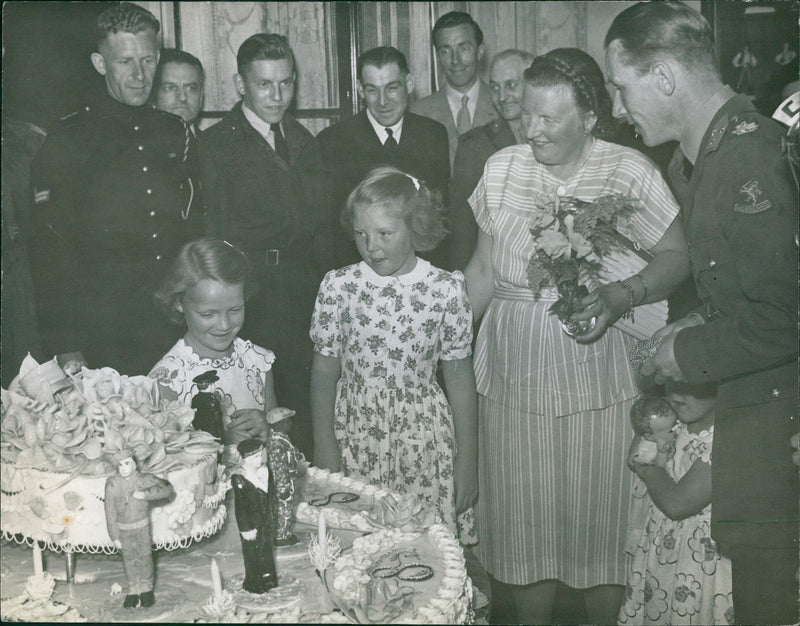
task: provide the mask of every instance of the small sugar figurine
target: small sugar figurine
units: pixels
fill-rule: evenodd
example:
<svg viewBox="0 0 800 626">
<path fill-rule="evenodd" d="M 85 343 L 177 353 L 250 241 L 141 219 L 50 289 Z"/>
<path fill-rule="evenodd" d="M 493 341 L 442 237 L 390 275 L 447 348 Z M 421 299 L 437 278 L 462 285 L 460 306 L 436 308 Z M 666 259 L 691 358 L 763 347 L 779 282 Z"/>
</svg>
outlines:
<svg viewBox="0 0 800 626">
<path fill-rule="evenodd" d="M 632 460 L 644 464 L 651 464 L 655 462 L 659 454 L 663 454 L 664 460 L 673 454 L 676 435 L 674 430 L 677 420 L 676 414 L 665 398 L 654 396 L 642 396 L 635 401 L 630 412 L 631 423 L 635 433 L 642 439 Z"/>
<path fill-rule="evenodd" d="M 209 370 L 193 378 L 193 382 L 197 385 L 198 391 L 192 399 L 191 406 L 195 411 L 193 422 L 194 429 L 203 430 L 220 439 L 223 439 L 223 414 L 219 398 L 210 388 L 213 383 L 219 380 L 216 370 Z"/>
<path fill-rule="evenodd" d="M 293 545 L 299 541 L 293 532 L 294 519 L 295 479 L 305 474 L 307 463 L 302 453 L 294 446 L 289 438 L 291 427 L 291 418 L 296 412 L 288 408 L 278 407 L 268 411 L 266 418 L 270 427 L 268 461 L 276 491 L 276 528 L 275 545 L 280 546 Z"/>
<path fill-rule="evenodd" d="M 273 549 L 272 516 L 269 491 L 270 487 L 270 474 L 267 464 L 267 453 L 263 443 L 259 440 L 250 438 L 240 442 L 237 447 L 241 460 L 240 469 L 232 475 L 231 480 L 235 501 L 235 514 L 240 534 L 245 570 L 245 576 L 242 587 L 244 591 L 256 594 L 264 594 L 278 584 Z"/>
<path fill-rule="evenodd" d="M 139 472 L 131 450 L 123 449 L 111 457 L 119 472 L 106 480 L 104 505 L 109 536 L 122 554 L 124 570 L 128 589 L 123 607 L 134 608 L 140 605 L 145 608 L 154 605 L 154 568 L 152 554 L 152 536 L 150 524 L 150 502 L 167 499 L 174 495 L 174 489 L 168 481 L 152 474 Z"/>
</svg>

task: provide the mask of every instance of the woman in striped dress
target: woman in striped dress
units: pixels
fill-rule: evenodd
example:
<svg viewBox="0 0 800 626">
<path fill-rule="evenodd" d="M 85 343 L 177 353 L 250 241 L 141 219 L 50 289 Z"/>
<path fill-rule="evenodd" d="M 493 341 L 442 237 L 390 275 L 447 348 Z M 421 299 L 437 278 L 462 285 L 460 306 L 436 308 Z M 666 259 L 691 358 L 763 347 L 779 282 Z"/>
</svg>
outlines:
<svg viewBox="0 0 800 626">
<path fill-rule="evenodd" d="M 490 158 L 470 201 L 480 228 L 478 246 L 464 274 L 476 319 L 483 317 L 477 341 L 475 365 L 479 396 L 479 449 L 478 556 L 492 577 L 511 586 L 519 620 L 529 623 L 549 623 L 558 581 L 583 590 L 590 623 L 615 622 L 625 583 L 624 548 L 632 475 L 624 465 L 631 434 L 627 414 L 638 389 L 626 358 L 635 339 L 613 325 L 633 304 L 660 301 L 688 274 L 688 255 L 675 201 L 654 165 L 638 152 L 603 140 L 615 128 L 601 70 L 589 55 L 577 49 L 558 49 L 537 58 L 525 73 L 523 120 L 529 144 L 505 148 Z M 655 256 L 648 266 L 628 281 L 628 288 L 616 282 L 600 286 L 589 295 L 589 315 L 596 317 L 596 328 L 576 340 L 566 335 L 548 309 L 558 297 L 553 289 L 535 295 L 527 285 L 526 267 L 536 247 L 529 230 L 531 222 L 556 195 L 590 201 L 613 192 L 635 198 L 639 210 L 617 229 Z"/>
</svg>

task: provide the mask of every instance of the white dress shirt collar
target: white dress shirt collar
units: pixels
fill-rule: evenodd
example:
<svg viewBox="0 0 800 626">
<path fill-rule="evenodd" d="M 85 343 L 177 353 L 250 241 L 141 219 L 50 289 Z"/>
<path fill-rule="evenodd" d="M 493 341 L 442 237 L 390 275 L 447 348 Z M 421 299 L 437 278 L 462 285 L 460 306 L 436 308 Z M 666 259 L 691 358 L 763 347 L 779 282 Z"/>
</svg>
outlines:
<svg viewBox="0 0 800 626">
<path fill-rule="evenodd" d="M 455 124 L 456 123 L 458 112 L 461 107 L 462 96 L 466 95 L 470 98 L 467 103 L 467 108 L 470 114 L 470 119 L 474 122 L 477 104 L 481 83 L 480 79 L 476 79 L 476 81 L 468 91 L 463 93 L 456 90 L 447 84 L 446 89 L 448 101 Z"/>
<path fill-rule="evenodd" d="M 243 101 L 242 106 L 242 111 L 246 119 L 253 127 L 269 144 L 275 150 L 274 135 L 271 124 L 263 120 L 255 113 L 248 108 Z M 284 135 L 282 123 L 280 123 L 281 131 Z"/>
<path fill-rule="evenodd" d="M 367 113 L 367 117 L 371 125 L 382 144 L 384 144 L 388 137 L 388 134 L 385 127 L 376 120 L 369 109 L 366 109 Z M 397 123 L 392 126 L 388 127 L 392 130 L 393 136 L 399 145 L 402 129 L 404 117 L 403 115 Z"/>
</svg>

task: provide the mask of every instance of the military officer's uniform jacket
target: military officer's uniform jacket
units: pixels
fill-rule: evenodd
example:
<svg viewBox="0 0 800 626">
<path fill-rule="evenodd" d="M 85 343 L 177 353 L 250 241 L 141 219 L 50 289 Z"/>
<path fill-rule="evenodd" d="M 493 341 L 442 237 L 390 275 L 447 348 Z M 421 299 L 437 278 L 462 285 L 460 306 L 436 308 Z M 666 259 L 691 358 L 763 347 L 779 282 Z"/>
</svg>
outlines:
<svg viewBox="0 0 800 626">
<path fill-rule="evenodd" d="M 734 96 L 716 114 L 704 136 L 692 170 L 679 147 L 670 165 L 670 178 L 681 205 L 693 272 L 706 324 L 681 331 L 674 341 L 676 363 L 690 383 L 719 382 L 712 466 L 712 531 L 716 540 L 741 545 L 776 547 L 791 545 L 798 539 L 798 471 L 791 459 L 790 436 L 798 430 L 797 360 L 798 356 L 798 195 L 789 166 L 780 146 L 784 128 L 757 113 L 747 97 Z"/>
<path fill-rule="evenodd" d="M 191 133 L 179 117 L 147 107 L 129 107 L 104 94 L 93 103 L 63 118 L 59 129 L 50 135 L 32 167 L 34 206 L 32 218 L 31 259 L 45 352 L 83 351 L 91 367 L 111 366 L 127 374 L 144 374 L 174 342 L 175 330 L 169 330 L 153 306 L 152 293 L 182 245 L 198 234 L 202 218 L 199 214 L 196 144 Z"/>
</svg>

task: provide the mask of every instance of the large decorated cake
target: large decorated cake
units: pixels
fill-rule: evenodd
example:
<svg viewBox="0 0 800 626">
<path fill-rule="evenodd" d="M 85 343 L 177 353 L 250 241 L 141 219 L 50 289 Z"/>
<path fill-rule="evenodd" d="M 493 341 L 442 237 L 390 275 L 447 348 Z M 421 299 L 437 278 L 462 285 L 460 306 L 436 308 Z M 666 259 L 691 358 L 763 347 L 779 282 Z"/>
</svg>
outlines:
<svg viewBox="0 0 800 626">
<path fill-rule="evenodd" d="M 276 548 L 277 587 L 266 594 L 249 594 L 241 589 L 243 562 L 237 523 L 225 523 L 226 482 L 216 460 L 220 444 L 206 433 L 191 429 L 193 410 L 162 397 L 155 380 L 123 376 L 110 369 L 88 370 L 67 377 L 54 361 L 41 366 L 29 360 L 7 390 L 2 390 L 0 492 L 2 536 L 30 546 L 34 539 L 51 550 L 73 552 L 115 552 L 106 528 L 103 499 L 106 478 L 116 471 L 110 460 L 122 448 L 132 449 L 139 469 L 168 479 L 175 489 L 174 499 L 151 507 L 153 543 L 162 548 L 188 547 L 159 560 L 155 591 L 157 615 L 177 621 L 316 623 L 325 622 L 399 623 L 469 623 L 472 619 L 473 590 L 459 542 L 419 500 L 341 474 L 310 467 L 296 485 L 295 533 L 300 541 L 296 545 Z M 118 557 L 91 561 L 96 573 L 80 584 L 58 587 L 48 572 L 26 579 L 30 551 L 22 547 L 3 550 L 3 610 L 15 619 L 73 620 L 78 616 L 93 620 L 154 619 L 149 613 L 126 613 L 115 594 L 126 581 Z M 10 563 L 20 549 L 27 560 Z M 37 586 L 47 586 L 47 593 L 30 593 Z M 213 562 L 212 574 L 213 585 L 206 567 Z M 210 538 L 189 547 L 196 539 Z"/>
<path fill-rule="evenodd" d="M 140 470 L 168 479 L 176 494 L 168 502 L 158 502 L 151 510 L 153 541 L 159 548 L 180 548 L 218 531 L 226 518 L 225 488 L 216 459 L 221 445 L 205 432 L 190 429 L 194 411 L 178 402 L 161 398 L 156 381 L 143 376 L 127 377 L 111 369 L 88 370 L 68 377 L 54 360 L 40 366 L 29 358 L 7 390 L 2 390 L 0 421 L 0 524 L 5 538 L 42 541 L 49 549 L 85 552 L 115 551 L 105 524 L 104 490 L 107 477 L 117 470 L 110 460 L 114 453 L 124 448 L 131 449 Z"/>
</svg>

